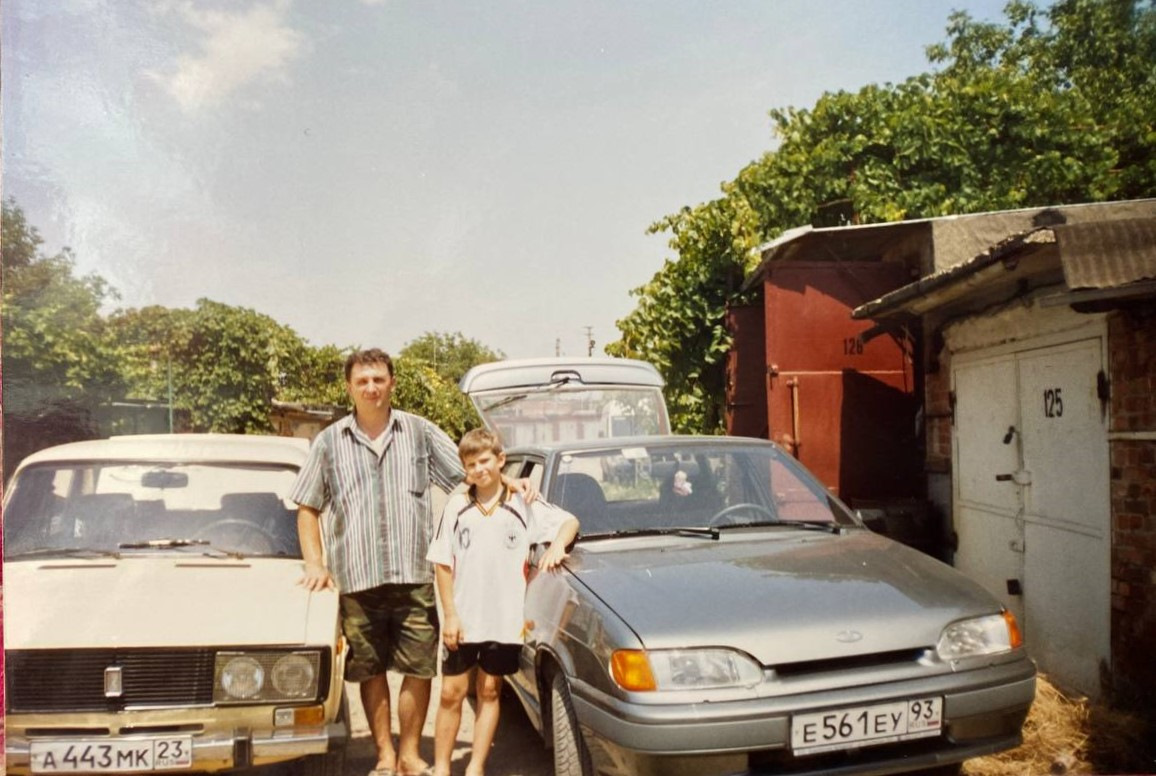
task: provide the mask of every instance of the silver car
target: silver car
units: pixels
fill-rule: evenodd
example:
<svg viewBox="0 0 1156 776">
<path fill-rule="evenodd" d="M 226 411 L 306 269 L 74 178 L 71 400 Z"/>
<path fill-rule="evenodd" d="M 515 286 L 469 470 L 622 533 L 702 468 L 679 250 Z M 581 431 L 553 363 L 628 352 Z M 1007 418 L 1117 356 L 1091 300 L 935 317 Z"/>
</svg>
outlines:
<svg viewBox="0 0 1156 776">
<path fill-rule="evenodd" d="M 752 439 L 676 436 L 665 433 L 658 374 L 630 361 L 616 378 L 614 361 L 506 362 L 477 368 L 462 380 L 487 422 L 516 444 L 507 447 L 507 474 L 536 480 L 545 498 L 579 516 L 582 533 L 561 573 L 532 576 L 526 599 L 527 638 L 519 671 L 509 682 L 554 755 L 556 774 L 881 774 L 926 769 L 955 770 L 963 760 L 1015 747 L 1034 695 L 1036 672 L 1013 616 L 976 583 L 927 555 L 867 530 L 857 516 L 774 443 Z"/>
</svg>

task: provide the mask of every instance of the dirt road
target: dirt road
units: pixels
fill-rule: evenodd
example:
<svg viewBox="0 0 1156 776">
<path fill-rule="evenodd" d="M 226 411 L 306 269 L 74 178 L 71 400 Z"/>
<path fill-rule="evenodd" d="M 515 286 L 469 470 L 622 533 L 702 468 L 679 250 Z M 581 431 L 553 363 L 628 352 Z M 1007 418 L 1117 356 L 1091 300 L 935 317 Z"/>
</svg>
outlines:
<svg viewBox="0 0 1156 776">
<path fill-rule="evenodd" d="M 503 696 L 500 722 L 494 745 L 487 763 L 487 776 L 548 776 L 552 771 L 552 761 L 539 736 L 525 715 L 519 703 L 508 696 Z M 352 738 L 346 756 L 345 776 L 363 776 L 375 765 L 376 751 L 370 739 L 356 684 L 346 684 L 350 700 Z M 473 710 L 468 702 L 463 709 L 462 725 L 455 750 L 453 770 L 454 776 L 462 774 L 468 761 L 473 729 Z M 433 685 L 431 708 L 423 731 L 421 750 L 424 757 L 432 763 L 433 755 L 433 726 L 440 684 L 436 678 Z M 390 684 L 393 698 L 392 709 L 397 710 L 396 695 L 402 677 L 390 674 Z M 395 711 L 394 731 L 398 730 Z"/>
</svg>

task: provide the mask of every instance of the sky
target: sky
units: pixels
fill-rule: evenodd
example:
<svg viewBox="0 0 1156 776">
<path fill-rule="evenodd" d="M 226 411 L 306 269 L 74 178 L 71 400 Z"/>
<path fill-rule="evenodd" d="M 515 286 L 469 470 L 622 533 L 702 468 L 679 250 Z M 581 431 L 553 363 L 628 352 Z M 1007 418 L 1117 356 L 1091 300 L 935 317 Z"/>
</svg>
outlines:
<svg viewBox="0 0 1156 776">
<path fill-rule="evenodd" d="M 977 20 L 1000 21 L 1005 0 L 489 0 L 3 0 L 1 40 L 3 197 L 14 199 L 44 238 L 46 253 L 71 247 L 79 274 L 97 273 L 120 292 L 115 306 L 192 308 L 201 297 L 263 312 L 316 346 L 400 348 L 425 332 L 459 332 L 513 358 L 600 353 L 637 302 L 631 294 L 674 257 L 666 234 L 648 234 L 649 226 L 668 214 L 720 197 L 720 185 L 775 145 L 769 110 L 811 107 L 823 93 L 903 80 L 929 69 L 924 47 L 943 40 L 949 12 L 966 9 Z"/>
</svg>

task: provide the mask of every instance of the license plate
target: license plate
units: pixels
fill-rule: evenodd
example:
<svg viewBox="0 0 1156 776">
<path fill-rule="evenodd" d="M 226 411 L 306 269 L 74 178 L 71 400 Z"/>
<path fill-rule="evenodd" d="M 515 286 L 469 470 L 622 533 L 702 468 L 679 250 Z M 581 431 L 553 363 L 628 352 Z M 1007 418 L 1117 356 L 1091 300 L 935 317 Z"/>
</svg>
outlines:
<svg viewBox="0 0 1156 776">
<path fill-rule="evenodd" d="M 942 697 L 932 697 L 864 706 L 853 707 L 793 716 L 791 727 L 792 751 L 800 755 L 854 748 L 940 735 L 942 728 Z"/>
<path fill-rule="evenodd" d="M 144 771 L 186 769 L 192 768 L 192 738 L 188 736 L 121 739 L 90 739 L 63 741 L 34 741 L 30 743 L 31 770 L 36 773 L 138 772 Z"/>
</svg>

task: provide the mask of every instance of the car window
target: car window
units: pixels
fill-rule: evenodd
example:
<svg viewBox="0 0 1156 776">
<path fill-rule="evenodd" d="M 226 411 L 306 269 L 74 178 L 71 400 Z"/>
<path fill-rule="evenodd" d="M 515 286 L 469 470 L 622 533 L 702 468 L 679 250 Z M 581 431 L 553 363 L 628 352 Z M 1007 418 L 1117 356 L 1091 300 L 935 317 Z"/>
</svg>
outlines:
<svg viewBox="0 0 1156 776">
<path fill-rule="evenodd" d="M 546 497 L 580 517 L 583 535 L 611 532 L 780 521 L 800 521 L 854 523 L 851 513 L 789 457 L 770 445 L 734 446 L 690 442 L 615 448 L 563 456 Z"/>
<path fill-rule="evenodd" d="M 510 458 L 503 471 L 506 476 L 512 478 L 524 478 L 529 480 L 534 487 L 541 491 L 544 468 L 541 461 Z"/>
<path fill-rule="evenodd" d="M 299 557 L 294 504 L 285 499 L 296 477 L 296 469 L 289 466 L 197 463 L 117 462 L 80 462 L 29 467 L 15 478 L 4 520 L 5 557 L 52 550 L 118 550 L 129 544 L 175 540 L 199 540 L 225 551 L 254 555 Z"/>
<path fill-rule="evenodd" d="M 527 391 L 522 389 L 489 392 L 471 398 L 488 426 L 498 432 L 508 447 L 565 441 L 659 434 L 669 430 L 661 392 L 656 388 L 598 388 L 577 385 L 546 390 Z"/>
</svg>

